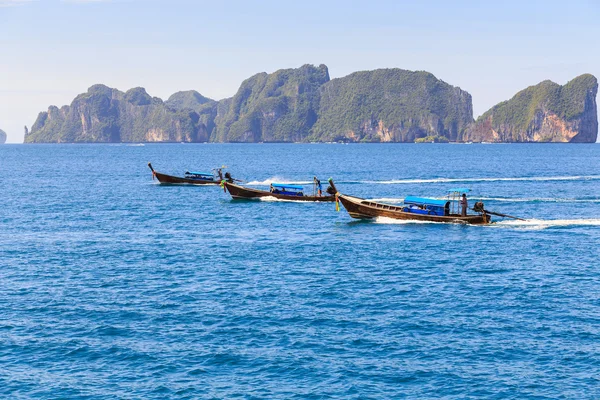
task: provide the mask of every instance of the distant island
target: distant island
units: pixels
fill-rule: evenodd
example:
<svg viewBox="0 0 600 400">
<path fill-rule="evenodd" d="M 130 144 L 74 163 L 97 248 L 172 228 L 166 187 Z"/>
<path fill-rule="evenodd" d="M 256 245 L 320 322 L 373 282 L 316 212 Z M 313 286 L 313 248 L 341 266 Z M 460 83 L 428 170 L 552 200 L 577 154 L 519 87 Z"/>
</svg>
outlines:
<svg viewBox="0 0 600 400">
<path fill-rule="evenodd" d="M 7 138 L 7 134 L 2 130 L 0 128 L 0 144 L 4 144 L 5 143 Z"/>
<path fill-rule="evenodd" d="M 94 85 L 85 93 L 78 95 L 69 106 L 50 106 L 48 111 L 41 112 L 25 138 L 25 143 L 50 143 L 187 142 L 490 142 L 596 142 L 598 131 L 596 96 L 599 84 L 593 75 L 584 74 L 562 86 L 550 81 L 545 81 L 519 92 L 511 99 L 495 106 L 475 121 L 473 117 L 472 98 L 468 92 L 440 80 L 428 72 L 397 69 L 384 69 L 356 72 L 342 78 L 330 79 L 327 66 L 305 65 L 299 68 L 279 70 L 271 74 L 259 73 L 245 80 L 233 97 L 217 101 L 208 98 L 195 91 L 177 92 L 164 101 L 147 93 L 144 88 L 134 88 L 124 92 L 102 85 Z"/>
<path fill-rule="evenodd" d="M 597 79 L 593 75 L 585 74 L 574 79 L 562 86 L 548 80 L 526 89 L 518 93 L 511 99 L 495 106 L 486 112 L 467 128 L 463 136 L 463 141 L 514 142 L 564 142 L 595 143 L 598 132 L 598 124 L 596 98 L 598 87 Z"/>
</svg>

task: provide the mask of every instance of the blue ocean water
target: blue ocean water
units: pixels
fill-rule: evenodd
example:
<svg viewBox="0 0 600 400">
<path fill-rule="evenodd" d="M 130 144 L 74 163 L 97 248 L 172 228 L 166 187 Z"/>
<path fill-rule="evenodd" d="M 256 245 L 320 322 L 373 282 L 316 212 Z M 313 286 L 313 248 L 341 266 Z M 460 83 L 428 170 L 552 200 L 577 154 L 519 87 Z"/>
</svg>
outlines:
<svg viewBox="0 0 600 400">
<path fill-rule="evenodd" d="M 0 398 L 27 399 L 368 398 L 519 398 L 599 398 L 600 390 L 600 145 L 504 145 L 178 144 L 146 145 L 0 145 Z M 272 180 L 309 183 L 314 175 L 334 178 L 341 192 L 396 203 L 406 195 L 443 196 L 450 186 L 471 187 L 471 200 L 482 199 L 491 210 L 529 218 L 528 222 L 505 221 L 486 227 L 378 220 L 371 222 L 353 221 L 343 209 L 337 213 L 332 203 L 321 204 L 268 201 L 234 201 L 218 187 L 159 186 L 151 178 L 148 161 L 160 172 L 180 174 L 186 170 L 206 170 L 225 164 L 234 176 L 260 186 Z"/>
</svg>

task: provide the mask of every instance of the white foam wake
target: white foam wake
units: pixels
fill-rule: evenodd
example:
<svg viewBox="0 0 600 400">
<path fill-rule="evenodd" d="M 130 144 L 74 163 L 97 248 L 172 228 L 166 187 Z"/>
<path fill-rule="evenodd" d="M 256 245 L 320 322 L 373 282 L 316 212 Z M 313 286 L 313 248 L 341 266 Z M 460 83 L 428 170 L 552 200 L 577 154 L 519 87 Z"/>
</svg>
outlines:
<svg viewBox="0 0 600 400">
<path fill-rule="evenodd" d="M 488 226 L 505 227 L 520 228 L 533 230 L 537 230 L 555 227 L 584 226 L 600 226 L 600 218 L 594 218 L 590 219 L 566 219 L 548 220 L 530 219 L 525 221 L 513 220 L 504 220 Z"/>
<path fill-rule="evenodd" d="M 563 203 L 600 203 L 600 199 L 587 199 L 565 198 L 514 198 L 492 197 L 473 197 L 472 199 L 487 201 L 510 202 L 540 202 Z"/>
<path fill-rule="evenodd" d="M 303 203 L 310 204 L 314 202 L 300 200 L 282 199 L 277 198 L 272 196 L 266 196 L 268 197 L 263 197 L 257 198 L 261 201 L 270 202 L 286 202 Z"/>
<path fill-rule="evenodd" d="M 404 200 L 404 198 L 376 198 L 372 199 L 366 199 L 366 201 L 378 202 L 391 203 L 402 203 Z"/>
<path fill-rule="evenodd" d="M 530 202 L 538 202 L 561 203 L 600 203 L 600 199 L 588 199 L 566 198 L 517 198 L 495 197 L 481 197 L 475 196 L 470 198 L 472 200 L 506 202 L 521 202 L 525 203 Z M 402 198 L 397 198 L 385 197 L 383 198 L 379 198 L 367 199 L 368 201 L 388 203 L 396 204 L 397 203 L 401 203 L 405 200 Z M 435 199 L 442 200 L 447 200 L 447 197 L 435 197 Z"/>
<path fill-rule="evenodd" d="M 454 183 L 487 182 L 510 181 L 565 181 L 588 180 L 600 180 L 600 175 L 591 175 L 587 176 L 581 175 L 575 176 L 562 176 L 540 177 L 495 177 L 473 178 L 442 178 L 420 179 L 404 179 L 380 181 L 366 181 L 362 183 L 377 184 L 404 184 L 427 183 Z"/>
<path fill-rule="evenodd" d="M 538 177 L 493 177 L 471 178 L 438 178 L 416 179 L 399 179 L 379 181 L 370 180 L 362 181 L 342 181 L 337 183 L 350 184 L 354 183 L 363 184 L 408 184 L 431 183 L 466 183 L 489 182 L 510 182 L 529 181 L 536 182 L 555 181 L 600 180 L 600 175 L 577 175 L 575 176 L 560 176 Z M 250 181 L 247 185 L 267 186 L 273 183 L 282 183 L 303 185 L 312 184 L 312 181 L 296 181 L 276 176 L 274 176 L 261 181 Z"/>
<path fill-rule="evenodd" d="M 593 218 L 591 219 L 569 219 L 547 220 L 531 219 L 523 221 L 515 220 L 504 220 L 487 225 L 472 225 L 480 227 L 508 228 L 530 230 L 539 230 L 556 227 L 585 226 L 600 226 L 600 218 Z M 374 219 L 374 223 L 385 224 L 394 224 L 398 225 L 417 224 L 447 224 L 442 222 L 411 220 L 404 220 L 385 217 L 378 217 Z"/>
<path fill-rule="evenodd" d="M 312 184 L 312 181 L 294 181 L 279 177 L 275 176 L 274 177 L 268 178 L 262 181 L 252 181 L 247 183 L 247 185 L 264 186 L 268 186 L 272 183 L 292 184 L 301 185 Z"/>
</svg>

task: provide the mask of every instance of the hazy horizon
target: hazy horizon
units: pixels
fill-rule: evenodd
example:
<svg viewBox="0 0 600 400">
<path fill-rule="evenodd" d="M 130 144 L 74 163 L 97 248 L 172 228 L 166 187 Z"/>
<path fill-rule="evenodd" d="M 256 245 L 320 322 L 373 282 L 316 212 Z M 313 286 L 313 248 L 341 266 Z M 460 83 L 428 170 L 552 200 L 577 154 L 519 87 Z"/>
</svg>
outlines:
<svg viewBox="0 0 600 400">
<path fill-rule="evenodd" d="M 547 79 L 562 84 L 586 72 L 600 77 L 600 55 L 594 50 L 599 28 L 600 5 L 587 0 L 573 1 L 568 8 L 556 1 L 508 2 L 502 5 L 474 4 L 463 1 L 450 5 L 437 1 L 417 5 L 406 2 L 382 1 L 345 7 L 343 2 L 318 3 L 313 1 L 288 5 L 268 1 L 259 5 L 240 2 L 221 4 L 185 1 L 135 0 L 112 1 L 94 0 L 0 0 L 0 77 L 0 126 L 8 135 L 7 143 L 22 143 L 25 124 L 30 128 L 39 113 L 51 105 L 62 106 L 94 84 L 100 83 L 124 91 L 137 86 L 144 87 L 150 95 L 166 100 L 172 93 L 182 90 L 195 90 L 215 100 L 233 96 L 243 80 L 257 73 L 298 67 L 304 64 L 327 64 L 332 80 L 356 71 L 389 68 L 427 71 L 472 95 L 475 118 L 499 102 L 510 99 L 518 91 Z"/>
</svg>

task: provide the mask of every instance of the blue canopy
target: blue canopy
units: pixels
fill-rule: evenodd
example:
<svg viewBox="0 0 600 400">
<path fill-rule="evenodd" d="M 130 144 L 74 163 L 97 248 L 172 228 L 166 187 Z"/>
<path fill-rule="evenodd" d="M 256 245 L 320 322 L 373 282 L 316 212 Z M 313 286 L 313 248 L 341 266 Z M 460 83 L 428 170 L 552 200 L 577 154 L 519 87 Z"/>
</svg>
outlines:
<svg viewBox="0 0 600 400">
<path fill-rule="evenodd" d="M 412 196 L 407 196 L 404 200 L 404 204 L 430 205 L 432 206 L 443 207 L 448 203 L 448 200 L 442 200 L 427 198 L 423 198 Z"/>
<path fill-rule="evenodd" d="M 304 189 L 303 186 L 291 184 L 285 184 L 275 183 L 271 183 L 272 186 L 278 188 L 293 189 L 298 190 L 302 190 Z"/>
<path fill-rule="evenodd" d="M 461 193 L 466 193 L 470 192 L 470 189 L 468 188 L 455 188 L 447 190 L 448 193 L 456 193 L 454 192 Z"/>
<path fill-rule="evenodd" d="M 186 174 L 191 175 L 193 175 L 208 176 L 212 177 L 214 175 L 211 173 L 195 172 L 190 172 L 186 171 Z"/>
</svg>

